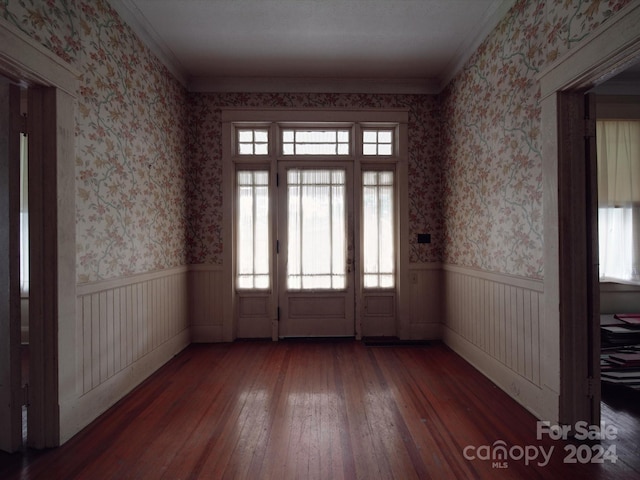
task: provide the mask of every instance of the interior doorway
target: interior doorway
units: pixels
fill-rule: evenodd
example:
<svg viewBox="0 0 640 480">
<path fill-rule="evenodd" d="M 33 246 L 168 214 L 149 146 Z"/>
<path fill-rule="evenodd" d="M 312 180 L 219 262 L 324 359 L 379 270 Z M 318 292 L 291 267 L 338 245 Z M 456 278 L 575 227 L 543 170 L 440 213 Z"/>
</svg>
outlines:
<svg viewBox="0 0 640 480">
<path fill-rule="evenodd" d="M 585 273 L 595 266 L 589 264 L 589 251 L 596 246 L 586 233 L 587 216 L 585 211 L 584 194 L 575 195 L 574 188 L 585 189 L 586 178 L 572 175 L 571 169 L 576 166 L 584 170 L 585 151 L 584 116 L 575 116 L 575 112 L 584 108 L 584 92 L 618 73 L 637 60 L 640 55 L 640 31 L 636 28 L 640 18 L 640 6 L 630 6 L 625 15 L 612 19 L 590 36 L 561 61 L 552 65 L 540 75 L 542 117 L 549 134 L 544 144 L 545 199 L 545 292 L 549 292 L 545 314 L 551 325 L 557 325 L 560 340 L 557 353 L 560 366 L 558 381 L 560 396 L 558 419 L 561 423 L 572 425 L 581 420 L 598 425 L 600 421 L 599 402 L 595 402 L 600 392 L 599 373 L 590 378 L 588 372 L 599 372 L 599 313 L 596 307 L 599 298 L 597 294 L 589 296 L 590 277 Z"/>
</svg>

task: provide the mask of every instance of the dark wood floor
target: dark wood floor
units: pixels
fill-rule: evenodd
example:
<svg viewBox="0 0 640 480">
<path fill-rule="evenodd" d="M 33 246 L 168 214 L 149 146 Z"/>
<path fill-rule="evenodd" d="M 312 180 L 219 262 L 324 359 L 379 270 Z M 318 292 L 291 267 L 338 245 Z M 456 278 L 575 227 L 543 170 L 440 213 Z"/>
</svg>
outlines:
<svg viewBox="0 0 640 480">
<path fill-rule="evenodd" d="M 361 341 L 327 341 L 239 342 L 228 344 L 190 346 L 108 412 L 60 448 L 42 452 L 28 451 L 11 455 L 0 453 L 0 478 L 42 479 L 217 479 L 221 478 L 276 479 L 427 479 L 466 478 L 625 479 L 640 478 L 638 402 L 625 403 L 614 400 L 603 405 L 603 419 L 619 428 L 617 440 L 602 441 L 603 450 L 615 446 L 617 463 L 564 464 L 566 443 L 536 439 L 536 419 L 443 344 L 403 347 L 367 347 Z M 503 441 L 516 457 L 519 451 L 554 447 L 548 465 L 540 466 L 542 455 L 530 462 L 509 457 L 500 469 L 489 460 L 467 459 L 464 454 L 479 454 Z"/>
</svg>

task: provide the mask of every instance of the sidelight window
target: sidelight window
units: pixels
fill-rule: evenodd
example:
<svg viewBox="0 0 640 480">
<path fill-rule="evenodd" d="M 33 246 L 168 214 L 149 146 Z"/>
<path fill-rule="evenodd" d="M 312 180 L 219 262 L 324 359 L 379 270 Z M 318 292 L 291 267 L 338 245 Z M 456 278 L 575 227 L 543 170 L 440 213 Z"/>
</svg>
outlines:
<svg viewBox="0 0 640 480">
<path fill-rule="evenodd" d="M 362 188 L 363 208 L 363 257 L 364 261 L 363 282 L 365 288 L 394 288 L 395 269 L 394 214 L 394 171 L 364 171 L 363 176 Z"/>
<path fill-rule="evenodd" d="M 237 233 L 237 287 L 241 289 L 270 289 L 269 227 L 269 171 L 237 171 L 237 200 L 238 204 Z"/>
</svg>

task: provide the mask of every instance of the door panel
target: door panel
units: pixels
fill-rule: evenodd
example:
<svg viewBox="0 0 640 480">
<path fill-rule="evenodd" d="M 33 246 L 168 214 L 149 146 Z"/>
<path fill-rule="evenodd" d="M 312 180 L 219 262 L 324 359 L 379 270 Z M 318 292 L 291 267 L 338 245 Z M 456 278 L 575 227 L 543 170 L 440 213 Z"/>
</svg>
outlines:
<svg viewBox="0 0 640 480">
<path fill-rule="evenodd" d="M 287 162 L 281 162 L 279 168 L 279 178 L 283 179 L 279 188 L 279 235 L 280 251 L 278 260 L 279 296 L 279 337 L 304 336 L 352 336 L 355 332 L 354 319 L 353 256 L 353 170 L 351 165 L 346 163 L 318 164 Z"/>
</svg>

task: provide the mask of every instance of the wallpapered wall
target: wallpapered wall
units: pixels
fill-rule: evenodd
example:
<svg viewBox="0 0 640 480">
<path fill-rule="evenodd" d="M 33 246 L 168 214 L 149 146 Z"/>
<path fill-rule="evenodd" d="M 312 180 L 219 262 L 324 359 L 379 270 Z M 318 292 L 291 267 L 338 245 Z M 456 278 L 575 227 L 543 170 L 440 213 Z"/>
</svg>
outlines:
<svg viewBox="0 0 640 480">
<path fill-rule="evenodd" d="M 627 4 L 631 0 L 553 1 L 520 0 L 474 54 L 463 70 L 443 93 L 443 158 L 445 238 L 444 262 L 533 278 L 543 278 L 542 179 L 540 86 L 534 77 L 548 64 L 560 56 Z"/>
<path fill-rule="evenodd" d="M 185 90 L 104 0 L 6 0 L 0 3 L 0 15 L 71 64 L 81 72 L 76 111 L 76 137 L 77 279 L 80 283 L 122 276 L 185 264 L 187 256 L 186 232 L 187 216 L 186 176 L 187 172 L 187 98 Z"/>
<path fill-rule="evenodd" d="M 200 94 L 194 93 L 189 96 L 192 132 L 190 147 L 192 152 L 190 194 L 190 219 L 189 242 L 192 247 L 190 251 L 190 263 L 222 264 L 222 197 L 221 182 L 222 170 L 221 147 L 221 108 L 233 106 L 258 107 L 299 107 L 382 108 L 409 108 L 408 143 L 410 242 L 410 262 L 435 262 L 440 260 L 442 247 L 441 184 L 439 156 L 440 118 L 438 97 L 423 95 L 315 94 Z M 432 233 L 432 244 L 416 244 L 416 233 Z"/>
<path fill-rule="evenodd" d="M 543 277 L 542 189 L 539 90 L 535 75 L 631 0 L 521 0 L 500 23 L 441 96 L 296 94 L 188 94 L 104 0 L 5 0 L 0 3 L 0 15 L 81 71 L 76 118 L 77 274 L 79 283 L 112 278 L 190 263 L 222 263 L 220 109 L 228 106 L 361 107 L 406 107 L 410 108 L 409 143 L 411 262 L 439 261 L 534 278 Z M 426 245 L 415 244 L 415 233 L 432 233 L 433 243 Z"/>
</svg>

